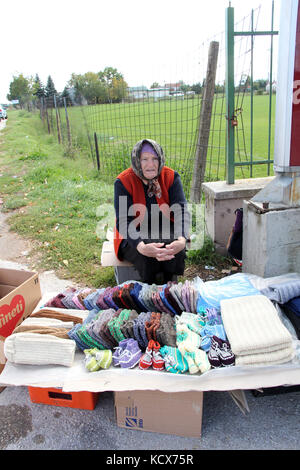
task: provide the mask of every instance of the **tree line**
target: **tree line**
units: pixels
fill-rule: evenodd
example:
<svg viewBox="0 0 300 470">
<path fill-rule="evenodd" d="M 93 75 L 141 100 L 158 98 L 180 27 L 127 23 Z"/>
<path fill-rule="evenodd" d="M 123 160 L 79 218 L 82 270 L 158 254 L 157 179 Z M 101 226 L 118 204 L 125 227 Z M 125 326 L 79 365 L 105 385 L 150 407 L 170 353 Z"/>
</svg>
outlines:
<svg viewBox="0 0 300 470">
<path fill-rule="evenodd" d="M 9 92 L 7 96 L 8 101 L 18 100 L 21 108 L 32 105 L 39 107 L 42 99 L 51 107 L 53 106 L 53 97 L 55 96 L 58 105 L 62 105 L 66 101 L 67 106 L 74 105 L 92 104 L 115 103 L 120 102 L 128 97 L 128 85 L 123 76 L 116 68 L 111 67 L 107 67 L 103 70 L 96 73 L 92 72 L 88 72 L 84 74 L 72 74 L 70 79 L 62 92 L 57 92 L 54 82 L 50 74 L 44 86 L 37 73 L 34 77 L 26 77 L 22 74 L 13 77 L 9 87 Z M 196 94 L 201 94 L 205 81 L 189 85 L 180 80 L 178 91 L 185 93 L 192 91 Z M 267 84 L 267 80 L 260 79 L 253 82 L 253 88 L 256 92 L 265 90 Z M 246 75 L 237 89 L 243 88 L 246 92 L 250 85 L 250 77 Z M 215 93 L 224 93 L 225 87 L 224 83 L 215 85 Z M 159 87 L 159 83 L 155 82 L 149 88 L 155 88 Z"/>
<path fill-rule="evenodd" d="M 88 72 L 82 75 L 73 73 L 62 92 L 57 91 L 51 75 L 49 75 L 45 86 L 37 73 L 34 77 L 25 77 L 22 73 L 14 77 L 9 86 L 9 92 L 7 96 L 8 101 L 18 100 L 21 108 L 30 105 L 39 106 L 41 99 L 45 100 L 49 106 L 53 106 L 53 97 L 55 96 L 58 104 L 62 104 L 64 97 L 68 106 L 69 105 L 94 104 L 103 103 L 119 102 L 127 96 L 128 90 L 128 86 L 124 79 L 123 75 L 115 68 L 107 66 L 104 70 L 97 73 L 92 72 Z"/>
</svg>

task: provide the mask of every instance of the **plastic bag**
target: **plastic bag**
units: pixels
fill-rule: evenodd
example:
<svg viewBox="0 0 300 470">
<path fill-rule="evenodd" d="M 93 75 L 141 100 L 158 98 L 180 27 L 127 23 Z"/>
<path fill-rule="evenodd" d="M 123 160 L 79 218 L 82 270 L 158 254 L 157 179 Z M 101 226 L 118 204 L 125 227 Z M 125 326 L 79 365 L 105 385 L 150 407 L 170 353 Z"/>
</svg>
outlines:
<svg viewBox="0 0 300 470">
<path fill-rule="evenodd" d="M 258 295 L 262 293 L 256 289 L 245 274 L 241 273 L 236 273 L 238 274 L 231 275 L 216 281 L 211 281 L 203 282 L 198 276 L 194 281 L 194 285 L 199 294 L 197 302 L 197 312 L 200 313 L 202 308 L 213 307 L 220 311 L 220 300 L 253 295 Z"/>
</svg>

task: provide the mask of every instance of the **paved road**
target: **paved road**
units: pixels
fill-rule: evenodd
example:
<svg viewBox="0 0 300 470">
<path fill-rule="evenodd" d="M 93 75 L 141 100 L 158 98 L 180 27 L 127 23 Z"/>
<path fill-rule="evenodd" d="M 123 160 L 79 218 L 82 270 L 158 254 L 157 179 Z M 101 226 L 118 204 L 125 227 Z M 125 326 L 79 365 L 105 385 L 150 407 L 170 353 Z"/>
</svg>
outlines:
<svg viewBox="0 0 300 470">
<path fill-rule="evenodd" d="M 283 395 L 254 397 L 251 392 L 246 392 L 250 413 L 244 416 L 227 392 L 204 392 L 202 439 L 190 438 L 125 429 L 117 427 L 114 412 L 113 394 L 109 392 L 100 393 L 96 408 L 91 411 L 31 403 L 27 387 L 7 387 L 0 395 L 0 449 L 13 450 L 88 450 L 170 450 L 300 450 L 300 391 Z"/>
</svg>

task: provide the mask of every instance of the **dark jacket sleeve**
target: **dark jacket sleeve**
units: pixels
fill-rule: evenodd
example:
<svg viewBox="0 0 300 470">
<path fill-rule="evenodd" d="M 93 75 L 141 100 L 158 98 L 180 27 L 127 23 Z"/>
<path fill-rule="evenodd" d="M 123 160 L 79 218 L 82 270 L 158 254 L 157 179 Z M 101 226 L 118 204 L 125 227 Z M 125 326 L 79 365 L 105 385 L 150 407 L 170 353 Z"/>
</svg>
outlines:
<svg viewBox="0 0 300 470">
<path fill-rule="evenodd" d="M 172 211 L 174 215 L 174 234 L 176 238 L 182 236 L 189 240 L 190 232 L 190 214 L 188 211 L 188 207 L 186 199 L 183 188 L 182 182 L 179 173 L 175 172 L 173 185 L 169 188 L 170 209 L 176 209 Z"/>
<path fill-rule="evenodd" d="M 129 216 L 129 208 L 133 205 L 133 201 L 132 197 L 126 189 L 119 179 L 116 179 L 114 186 L 114 204 L 116 219 L 116 227 L 118 231 L 128 242 L 131 246 L 135 247 L 142 241 L 139 235 L 137 230 L 138 237 L 136 238 L 129 237 L 132 231 L 128 229 L 129 225 L 134 221 L 135 217 L 133 216 Z"/>
</svg>

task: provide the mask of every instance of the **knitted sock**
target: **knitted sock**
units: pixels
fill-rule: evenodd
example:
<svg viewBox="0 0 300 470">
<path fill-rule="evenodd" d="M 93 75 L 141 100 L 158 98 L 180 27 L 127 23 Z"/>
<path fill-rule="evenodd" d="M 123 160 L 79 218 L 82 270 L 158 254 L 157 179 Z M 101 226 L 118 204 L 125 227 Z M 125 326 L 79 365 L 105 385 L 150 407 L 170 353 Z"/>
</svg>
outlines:
<svg viewBox="0 0 300 470">
<path fill-rule="evenodd" d="M 160 352 L 165 362 L 165 369 L 169 372 L 177 374 L 180 374 L 188 371 L 188 364 L 186 360 L 179 350 L 178 348 L 174 348 L 169 346 L 162 346 L 164 347 L 160 348 Z"/>
<path fill-rule="evenodd" d="M 188 326 L 182 323 L 178 322 L 176 325 L 176 329 L 177 347 L 180 343 L 181 347 L 183 347 L 188 351 L 190 352 L 200 347 L 201 341 L 201 336 L 196 333 L 188 328 Z"/>
<path fill-rule="evenodd" d="M 162 356 L 160 350 L 160 345 L 157 341 L 155 342 L 153 341 L 152 345 L 151 343 L 153 353 L 152 364 L 154 370 L 160 371 L 164 369 L 165 365 L 165 361 Z"/>
<path fill-rule="evenodd" d="M 74 294 L 73 298 L 72 296 L 72 301 L 77 307 L 77 309 L 82 310 L 85 308 L 79 300 L 78 298 L 78 294 Z"/>
<path fill-rule="evenodd" d="M 157 339 L 161 346 L 165 345 L 169 346 L 176 347 L 176 335 L 175 318 L 172 316 L 166 313 L 162 313 L 160 321 L 160 324 L 156 331 L 156 335 Z"/>
<path fill-rule="evenodd" d="M 199 368 L 196 363 L 195 358 L 195 353 L 194 351 L 192 352 L 187 351 L 183 348 L 182 350 L 179 345 L 179 350 L 182 354 L 183 356 L 186 360 L 188 364 L 189 372 L 190 374 L 194 374 L 198 372 L 199 370 Z"/>
<path fill-rule="evenodd" d="M 74 303 L 72 300 L 74 296 L 74 294 L 73 292 L 64 296 L 61 300 L 61 301 L 65 307 L 65 308 L 70 309 L 78 309 L 77 305 L 75 304 Z"/>
<path fill-rule="evenodd" d="M 83 351 L 87 346 L 79 337 L 77 334 L 77 330 L 82 327 L 81 326 L 80 324 L 77 324 L 67 333 L 69 338 L 75 341 L 76 345 L 79 349 Z"/>
<path fill-rule="evenodd" d="M 152 343 L 150 340 L 149 342 L 145 352 L 142 356 L 139 362 L 139 368 L 143 370 L 145 370 L 149 368 L 152 364 L 152 353 L 153 355 Z"/>
<path fill-rule="evenodd" d="M 138 314 L 135 310 L 131 310 L 128 318 L 125 322 L 124 321 L 120 328 L 125 339 L 126 338 L 134 338 L 133 327 L 134 320 L 138 318 Z"/>
<path fill-rule="evenodd" d="M 212 337 L 211 342 L 210 348 L 207 356 L 212 368 L 217 368 L 222 367 L 222 365 L 219 354 L 219 347 L 218 342 L 214 339 L 216 338 Z"/>
<path fill-rule="evenodd" d="M 107 369 L 110 367 L 112 360 L 112 352 L 109 350 L 104 350 L 100 351 L 95 348 L 93 349 L 88 349 L 84 350 L 85 358 L 85 366 L 88 370 L 92 372 L 97 371 L 101 369 Z"/>
</svg>

